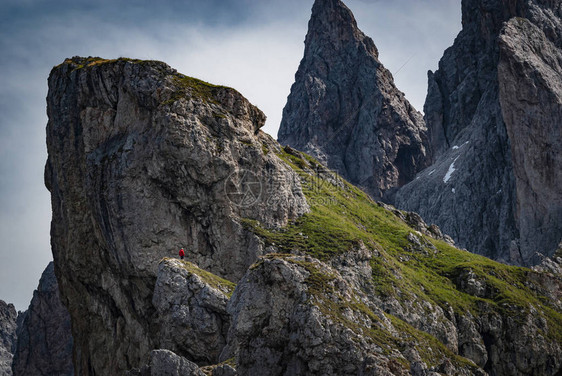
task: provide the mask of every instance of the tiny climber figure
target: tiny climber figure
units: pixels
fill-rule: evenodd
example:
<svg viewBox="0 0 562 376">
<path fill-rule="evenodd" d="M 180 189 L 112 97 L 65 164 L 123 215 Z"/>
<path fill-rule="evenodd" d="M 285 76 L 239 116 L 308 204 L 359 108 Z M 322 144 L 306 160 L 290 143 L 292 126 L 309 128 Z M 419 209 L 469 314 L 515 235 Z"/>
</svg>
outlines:
<svg viewBox="0 0 562 376">
<path fill-rule="evenodd" d="M 184 259 L 185 253 L 183 248 L 181 248 L 179 252 L 179 255 L 182 261 Z"/>
</svg>

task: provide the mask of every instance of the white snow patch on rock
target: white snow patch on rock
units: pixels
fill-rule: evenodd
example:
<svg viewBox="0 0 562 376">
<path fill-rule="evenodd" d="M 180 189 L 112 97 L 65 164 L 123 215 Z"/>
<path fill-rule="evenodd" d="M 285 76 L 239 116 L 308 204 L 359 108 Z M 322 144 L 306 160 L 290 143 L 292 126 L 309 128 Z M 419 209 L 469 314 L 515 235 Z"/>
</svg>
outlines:
<svg viewBox="0 0 562 376">
<path fill-rule="evenodd" d="M 456 170 L 455 169 L 454 165 L 456 161 L 457 161 L 460 156 L 456 156 L 458 157 L 453 161 L 449 167 L 449 168 L 446 174 L 443 179 L 443 182 L 446 183 L 448 182 L 451 177 L 452 173 Z"/>
</svg>

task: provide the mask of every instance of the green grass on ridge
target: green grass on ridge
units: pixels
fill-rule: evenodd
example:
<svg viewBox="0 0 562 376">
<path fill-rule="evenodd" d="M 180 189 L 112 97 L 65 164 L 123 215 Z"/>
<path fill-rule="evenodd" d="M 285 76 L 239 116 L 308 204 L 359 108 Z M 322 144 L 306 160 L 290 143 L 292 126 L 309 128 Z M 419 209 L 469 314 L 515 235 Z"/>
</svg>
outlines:
<svg viewBox="0 0 562 376">
<path fill-rule="evenodd" d="M 373 279 L 377 293 L 382 297 L 392 295 L 405 304 L 415 295 L 440 306 L 446 310 L 451 307 L 457 312 L 470 312 L 477 315 L 482 307 L 523 319 L 532 307 L 542 313 L 548 322 L 548 337 L 562 341 L 562 315 L 549 305 L 547 299 L 536 295 L 526 284 L 528 274 L 533 272 L 529 269 L 502 264 L 478 255 L 456 249 L 442 241 L 417 233 L 394 214 L 376 203 L 365 193 L 336 175 L 322 170 L 319 163 L 312 158 L 286 147 L 277 155 L 300 174 L 303 185 L 303 191 L 311 207 L 311 211 L 282 229 L 266 229 L 256 221 L 245 219 L 242 224 L 258 235 L 268 245 L 274 245 L 282 253 L 303 252 L 324 261 L 363 245 L 372 250 L 375 256 L 371 260 Z M 460 290 L 457 285 L 459 277 L 463 271 L 471 271 L 485 284 L 487 293 L 485 297 L 474 296 Z M 422 243 L 422 250 L 417 249 L 407 238 L 410 233 L 416 234 Z"/>
</svg>

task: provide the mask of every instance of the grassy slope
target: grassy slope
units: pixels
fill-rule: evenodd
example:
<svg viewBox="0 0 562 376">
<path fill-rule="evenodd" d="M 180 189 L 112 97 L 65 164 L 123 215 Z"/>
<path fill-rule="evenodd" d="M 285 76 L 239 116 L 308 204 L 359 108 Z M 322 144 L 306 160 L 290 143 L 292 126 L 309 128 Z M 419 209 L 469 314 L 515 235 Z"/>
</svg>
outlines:
<svg viewBox="0 0 562 376">
<path fill-rule="evenodd" d="M 546 337 L 562 342 L 562 314 L 549 305 L 548 299 L 538 296 L 525 285 L 528 273 L 535 273 L 529 269 L 501 264 L 481 256 L 457 249 L 446 243 L 417 233 L 423 245 L 421 252 L 413 246 L 407 238 L 408 234 L 416 232 L 395 215 L 377 204 L 362 191 L 334 175 L 330 177 L 331 183 L 317 176 L 313 171 L 321 168 L 317 161 L 307 156 L 285 148 L 278 156 L 299 173 L 304 182 L 303 189 L 312 211 L 285 228 L 276 230 L 266 229 L 255 221 L 245 220 L 245 226 L 260 236 L 267 245 L 275 245 L 281 252 L 288 253 L 298 250 L 324 261 L 349 250 L 360 242 L 376 252 L 380 255 L 372 258 L 373 279 L 379 295 L 383 297 L 392 295 L 405 304 L 415 295 L 447 309 L 451 305 L 456 312 L 470 312 L 477 316 L 482 306 L 491 307 L 495 311 L 523 320 L 532 306 L 546 318 L 549 330 Z M 458 275 L 469 270 L 485 283 L 489 292 L 485 298 L 473 296 L 459 290 L 455 283 Z M 394 324 L 423 344 L 439 348 L 441 353 L 449 352 L 436 339 L 411 327 L 397 318 L 390 317 Z"/>
</svg>

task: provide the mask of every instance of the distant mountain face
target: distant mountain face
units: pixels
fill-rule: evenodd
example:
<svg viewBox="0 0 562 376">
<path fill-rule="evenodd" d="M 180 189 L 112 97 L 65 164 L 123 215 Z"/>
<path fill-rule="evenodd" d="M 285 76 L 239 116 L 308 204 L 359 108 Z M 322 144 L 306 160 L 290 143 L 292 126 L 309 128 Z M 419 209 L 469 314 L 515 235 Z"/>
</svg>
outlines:
<svg viewBox="0 0 562 376">
<path fill-rule="evenodd" d="M 562 160 L 560 106 L 562 24 L 560 1 L 494 1 L 466 0 L 462 2 L 463 29 L 441 60 L 437 72 L 429 72 L 429 87 L 425 107 L 425 123 L 394 85 L 391 74 L 380 63 L 374 42 L 359 30 L 350 10 L 339 0 L 315 1 L 305 44 L 305 53 L 285 108 L 278 137 L 280 142 L 310 153 L 376 198 L 391 202 L 401 208 L 420 213 L 425 220 L 437 224 L 462 247 L 500 261 L 518 264 L 533 264 L 540 261 L 535 252 L 551 256 L 562 239 Z"/>
<path fill-rule="evenodd" d="M 317 0 L 314 4 L 305 43 L 305 52 L 285 107 L 278 135 L 279 142 L 311 154 L 353 183 L 365 189 L 372 197 L 380 198 L 412 180 L 418 172 L 429 165 L 431 157 L 427 130 L 421 114 L 415 110 L 395 86 L 392 75 L 379 61 L 377 49 L 371 38 L 364 35 L 358 28 L 352 12 L 339 0 Z"/>
<path fill-rule="evenodd" d="M 29 308 L 18 321 L 17 336 L 17 341 L 14 345 L 14 355 L 12 368 L 14 376 L 39 376 L 46 375 L 69 376 L 75 375 L 72 359 L 73 341 L 71 331 L 71 322 L 69 313 L 61 301 L 57 282 L 54 271 L 54 265 L 52 261 L 43 272 L 37 289 L 34 293 Z"/>
<path fill-rule="evenodd" d="M 8 304 L 1 300 L 0 301 L 0 376 L 11 376 L 12 372 L 11 365 L 16 341 L 17 313 L 13 304 Z"/>
<path fill-rule="evenodd" d="M 434 156 L 434 164 L 397 193 L 395 203 L 398 207 L 418 212 L 428 221 L 436 223 L 462 247 L 501 261 L 520 264 L 535 263 L 535 251 L 551 255 L 562 238 L 562 123 L 560 115 L 562 108 L 562 50 L 561 1 L 520 0 L 502 1 L 463 0 L 463 28 L 451 48 L 447 49 L 436 72 L 429 72 L 429 88 L 424 110 Z"/>
</svg>

